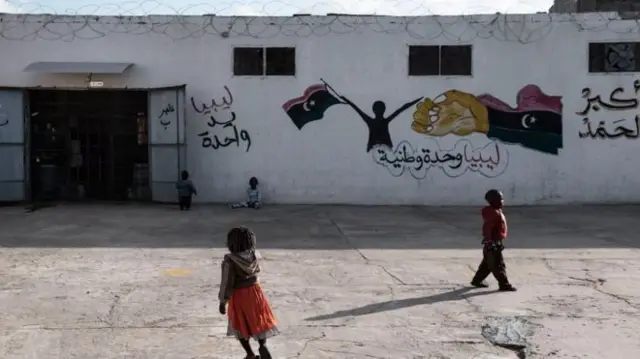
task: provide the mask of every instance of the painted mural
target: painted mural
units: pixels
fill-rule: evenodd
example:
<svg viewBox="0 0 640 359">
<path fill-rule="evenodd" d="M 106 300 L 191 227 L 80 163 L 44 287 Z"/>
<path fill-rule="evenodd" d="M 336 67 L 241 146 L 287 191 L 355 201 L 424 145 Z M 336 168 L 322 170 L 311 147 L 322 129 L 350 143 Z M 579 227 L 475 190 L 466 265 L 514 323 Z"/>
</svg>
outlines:
<svg viewBox="0 0 640 359">
<path fill-rule="evenodd" d="M 495 177 L 501 174 L 506 170 L 508 163 L 508 153 L 505 148 L 496 142 L 492 142 L 482 147 L 475 147 L 468 139 L 460 139 L 451 149 L 443 149 L 435 139 L 427 139 L 417 148 L 407 141 L 401 141 L 393 151 L 383 147 L 378 147 L 373 153 L 374 162 L 386 168 L 393 176 L 398 177 L 408 172 L 414 179 L 425 179 L 428 170 L 435 167 L 441 169 L 445 175 L 452 178 L 461 176 L 468 171 L 475 172 L 486 177 Z"/>
<path fill-rule="evenodd" d="M 308 123 L 322 119 L 327 109 L 336 104 L 345 104 L 341 101 L 329 91 L 327 84 L 316 84 L 308 87 L 303 93 L 302 96 L 294 98 L 286 102 L 282 107 L 287 114 L 291 119 L 296 127 L 300 130 Z"/>
<path fill-rule="evenodd" d="M 434 99 L 420 97 L 404 104 L 386 117 L 386 104 L 380 100 L 373 102 L 372 115 L 368 114 L 346 97 L 341 95 L 322 79 L 322 84 L 315 84 L 307 88 L 301 96 L 287 101 L 282 107 L 299 130 L 309 123 L 323 119 L 328 109 L 338 104 L 350 106 L 361 118 L 369 130 L 366 151 L 371 153 L 375 163 L 387 169 L 391 175 L 398 177 L 407 174 L 417 179 L 425 179 L 430 168 L 439 168 L 448 177 L 458 177 L 468 172 L 476 173 L 486 177 L 496 177 L 503 173 L 508 166 L 509 156 L 506 145 L 517 145 L 544 153 L 557 155 L 563 146 L 562 131 L 562 97 L 545 95 L 536 85 L 527 85 L 517 93 L 516 108 L 512 107 L 495 97 L 487 94 L 477 96 L 456 90 L 449 90 Z M 417 145 L 404 139 L 394 147 L 389 128 L 390 122 L 411 107 L 415 108 L 411 127 L 414 132 L 428 136 Z M 472 143 L 470 139 L 462 138 L 449 148 L 443 148 L 436 138 L 448 135 L 467 136 L 475 133 L 484 134 L 489 141 L 482 144 Z"/>
<path fill-rule="evenodd" d="M 429 136 L 444 136 L 450 134 L 461 136 L 467 136 L 473 133 L 482 133 L 490 139 L 502 142 L 506 144 L 514 144 L 544 153 L 557 155 L 563 146 L 562 129 L 562 107 L 561 96 L 550 96 L 543 93 L 539 87 L 534 85 L 527 85 L 520 90 L 517 95 L 517 104 L 514 108 L 490 94 L 474 95 L 457 90 L 449 90 L 432 100 L 428 98 L 419 103 L 413 116 L 414 120 L 411 126 L 415 132 Z"/>
<path fill-rule="evenodd" d="M 205 118 L 207 127 L 210 129 L 198 134 L 201 139 L 201 147 L 216 150 L 228 147 L 232 145 L 239 147 L 244 146 L 245 152 L 249 152 L 252 142 L 249 132 L 245 129 L 239 128 L 238 126 L 236 113 L 233 108 L 233 104 L 234 98 L 229 88 L 224 85 L 224 89 L 227 95 L 217 100 L 213 97 L 210 101 L 197 103 L 193 97 L 190 99 L 193 110 Z"/>
<path fill-rule="evenodd" d="M 393 143 L 389 129 L 389 124 L 403 112 L 420 101 L 422 97 L 415 99 L 404 104 L 389 115 L 385 117 L 386 109 L 386 103 L 380 100 L 375 101 L 372 106 L 372 110 L 373 116 L 368 114 L 346 97 L 337 93 L 330 85 L 323 81 L 323 84 L 316 84 L 309 87 L 305 90 L 302 96 L 289 100 L 282 106 L 284 110 L 292 120 L 299 130 L 308 123 L 322 119 L 326 110 L 335 104 L 345 104 L 351 107 L 360 117 L 369 130 L 368 139 L 366 147 L 366 152 L 370 152 L 376 147 L 380 146 L 393 149 Z"/>
<path fill-rule="evenodd" d="M 640 87 L 640 80 L 633 81 L 633 89 L 626 95 L 624 87 L 619 87 L 610 92 L 607 100 L 603 100 L 601 96 L 597 94 L 593 96 L 591 88 L 584 88 L 582 91 L 582 98 L 586 100 L 584 110 L 575 113 L 583 118 L 583 123 L 586 130 L 578 132 L 579 138 L 598 139 L 635 139 L 640 137 L 640 119 L 638 113 L 639 102 L 637 98 Z M 597 122 L 597 126 L 592 123 Z"/>
</svg>

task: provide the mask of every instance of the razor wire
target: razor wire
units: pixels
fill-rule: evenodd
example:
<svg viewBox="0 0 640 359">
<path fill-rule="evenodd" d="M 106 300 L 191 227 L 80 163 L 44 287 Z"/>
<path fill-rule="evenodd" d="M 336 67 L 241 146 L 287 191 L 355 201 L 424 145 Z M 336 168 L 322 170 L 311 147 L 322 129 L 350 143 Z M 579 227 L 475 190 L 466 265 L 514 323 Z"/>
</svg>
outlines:
<svg viewBox="0 0 640 359">
<path fill-rule="evenodd" d="M 397 16 L 330 13 L 324 16 L 310 15 L 312 9 L 294 9 L 291 16 L 271 16 L 268 12 L 282 13 L 281 9 L 276 11 L 274 5 L 293 7 L 290 3 L 279 1 L 264 2 L 256 12 L 263 14 L 247 16 L 220 15 L 248 4 L 241 2 L 220 3 L 216 6 L 198 4 L 176 9 L 155 0 L 133 3 L 85 5 L 75 10 L 68 10 L 63 14 L 47 13 L 50 8 L 34 3 L 13 4 L 15 14 L 0 14 L 0 38 L 13 41 L 34 41 L 39 40 L 58 41 L 91 40 L 114 34 L 144 35 L 155 34 L 178 40 L 208 36 L 220 36 L 225 38 L 244 37 L 267 39 L 282 36 L 311 37 L 372 32 L 384 34 L 403 34 L 416 40 L 433 40 L 443 37 L 452 42 L 469 43 L 478 38 L 527 44 L 541 41 L 552 32 L 554 27 L 570 24 L 580 31 L 608 31 L 621 34 L 640 33 L 640 17 L 634 12 L 620 14 L 616 12 L 576 14 L 554 14 L 548 13 L 441 16 L 433 14 L 421 5 L 413 6 L 411 0 L 398 0 L 384 3 L 386 7 L 410 2 L 402 8 L 410 10 L 416 16 Z M 168 15 L 154 15 L 154 7 L 149 4 L 162 5 Z"/>
</svg>

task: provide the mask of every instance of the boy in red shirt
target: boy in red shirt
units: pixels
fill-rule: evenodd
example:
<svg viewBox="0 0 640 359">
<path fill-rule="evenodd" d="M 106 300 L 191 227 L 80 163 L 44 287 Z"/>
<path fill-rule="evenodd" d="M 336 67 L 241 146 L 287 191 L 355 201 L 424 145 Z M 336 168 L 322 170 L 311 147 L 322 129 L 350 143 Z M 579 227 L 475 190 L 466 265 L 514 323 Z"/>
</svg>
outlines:
<svg viewBox="0 0 640 359">
<path fill-rule="evenodd" d="M 483 259 L 470 285 L 480 288 L 485 288 L 489 286 L 483 282 L 491 272 L 498 282 L 500 291 L 517 291 L 509 282 L 506 273 L 506 268 L 503 257 L 502 252 L 504 248 L 503 243 L 507 238 L 508 231 L 506 219 L 502 211 L 504 204 L 503 195 L 499 190 L 491 189 L 485 195 L 485 200 L 490 204 L 482 209 L 482 216 L 484 221 L 482 230 L 483 232 Z"/>
</svg>

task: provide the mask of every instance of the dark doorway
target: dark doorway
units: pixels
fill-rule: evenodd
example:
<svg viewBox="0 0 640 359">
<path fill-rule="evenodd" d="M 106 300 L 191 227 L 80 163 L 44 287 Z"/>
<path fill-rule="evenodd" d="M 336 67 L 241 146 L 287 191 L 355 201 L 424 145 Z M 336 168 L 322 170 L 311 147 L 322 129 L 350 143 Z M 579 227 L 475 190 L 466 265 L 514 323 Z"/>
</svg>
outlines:
<svg viewBox="0 0 640 359">
<path fill-rule="evenodd" d="M 29 94 L 29 109 L 31 116 L 31 145 L 30 152 L 31 162 L 32 196 L 35 201 L 49 200 L 150 200 L 149 179 L 147 108 L 148 99 L 146 91 L 122 90 L 31 90 Z"/>
</svg>

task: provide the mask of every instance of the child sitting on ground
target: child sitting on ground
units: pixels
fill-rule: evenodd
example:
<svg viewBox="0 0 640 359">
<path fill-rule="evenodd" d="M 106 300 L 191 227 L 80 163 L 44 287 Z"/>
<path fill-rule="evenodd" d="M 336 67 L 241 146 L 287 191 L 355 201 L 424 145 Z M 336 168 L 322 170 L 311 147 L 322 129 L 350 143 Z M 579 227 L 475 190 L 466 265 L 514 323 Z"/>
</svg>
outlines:
<svg viewBox="0 0 640 359">
<path fill-rule="evenodd" d="M 249 181 L 249 187 L 247 190 L 247 195 L 248 201 L 230 205 L 230 208 L 234 209 L 239 208 L 249 208 L 258 209 L 261 207 L 262 197 L 258 181 L 256 177 L 252 177 Z"/>
</svg>

